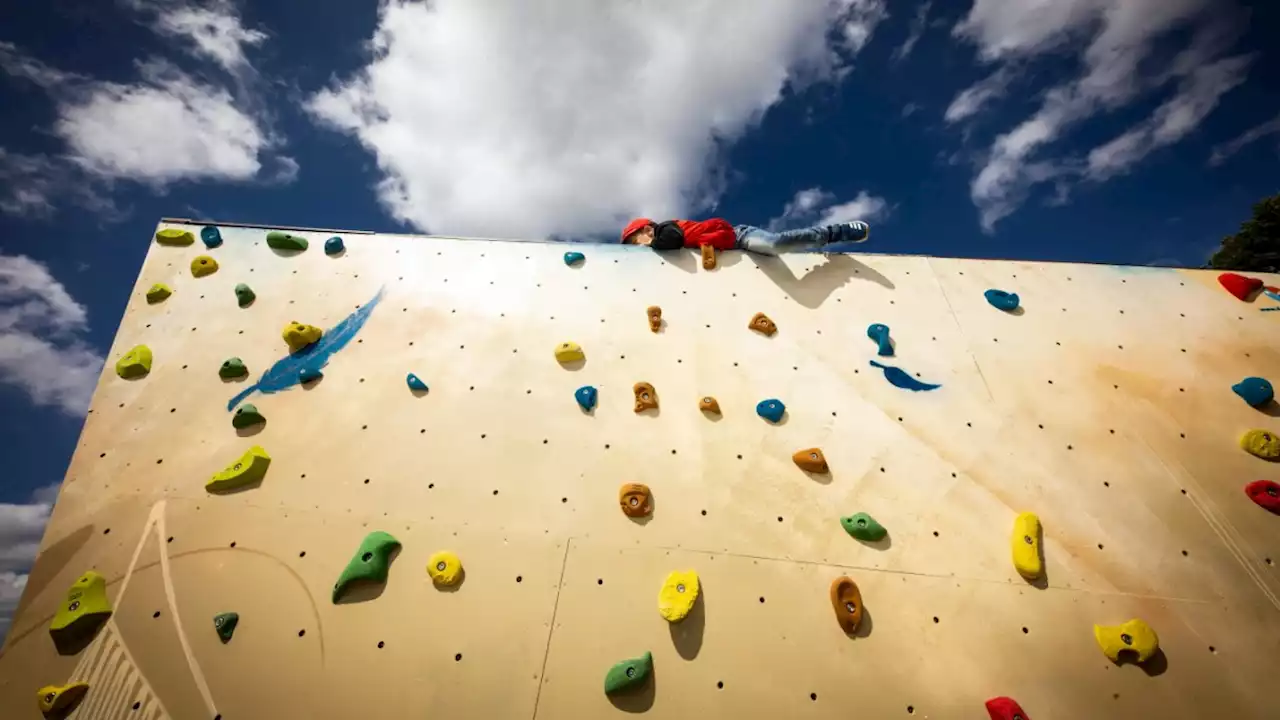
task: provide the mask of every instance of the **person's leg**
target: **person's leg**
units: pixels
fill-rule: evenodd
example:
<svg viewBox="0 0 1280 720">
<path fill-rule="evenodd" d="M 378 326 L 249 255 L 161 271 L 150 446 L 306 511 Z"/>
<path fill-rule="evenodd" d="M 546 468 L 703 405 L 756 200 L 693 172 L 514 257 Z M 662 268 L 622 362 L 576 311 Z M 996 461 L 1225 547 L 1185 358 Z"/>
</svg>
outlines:
<svg viewBox="0 0 1280 720">
<path fill-rule="evenodd" d="M 779 232 L 771 232 L 758 227 L 747 225 L 735 225 L 736 244 L 738 248 L 757 254 L 768 255 L 776 255 L 782 252 L 800 251 L 820 247 L 831 241 L 831 234 L 828 228 L 815 227 Z"/>
</svg>

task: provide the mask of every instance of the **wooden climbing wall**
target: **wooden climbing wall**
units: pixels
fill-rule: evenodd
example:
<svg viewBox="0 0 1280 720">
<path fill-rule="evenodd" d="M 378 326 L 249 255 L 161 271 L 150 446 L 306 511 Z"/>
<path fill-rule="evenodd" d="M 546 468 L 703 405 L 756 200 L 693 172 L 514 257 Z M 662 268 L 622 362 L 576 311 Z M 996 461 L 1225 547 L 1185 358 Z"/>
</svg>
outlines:
<svg viewBox="0 0 1280 720">
<path fill-rule="evenodd" d="M 757 257 L 730 252 L 708 273 L 693 252 L 344 233 L 346 253 L 330 258 L 320 248 L 331 232 L 303 232 L 312 248 L 296 256 L 268 249 L 263 228 L 221 227 L 222 247 L 150 247 L 0 662 L 0 703 L 6 718 L 37 718 L 36 688 L 81 680 L 91 684 L 75 718 L 607 718 L 642 712 L 649 717 L 982 718 L 987 697 L 1013 696 L 1034 719 L 1264 717 L 1278 712 L 1270 690 L 1280 663 L 1280 519 L 1250 502 L 1241 487 L 1277 471 L 1237 446 L 1247 429 L 1280 430 L 1275 411 L 1250 409 L 1229 388 L 1246 375 L 1280 379 L 1279 315 L 1226 294 L 1211 272 L 865 255 Z M 331 328 L 383 292 L 367 323 L 310 386 L 248 396 L 268 420 L 259 430 L 233 430 L 227 403 L 287 353 L 280 331 L 291 320 Z M 105 575 L 116 612 L 86 649 L 59 656 L 46 630 L 68 587 L 88 568 Z M 386 530 L 402 543 L 386 582 L 334 605 L 329 592 L 365 534 Z M 1093 641 L 1093 624 L 1116 625 L 1139 616 L 1158 631 L 1163 654 L 1144 666 L 1111 664 Z M 1037 512 L 1044 524 L 1045 581 L 1021 580 L 1010 562 L 1010 530 L 1019 511 Z M 657 592 L 670 570 L 697 570 L 704 593 L 687 620 L 671 626 L 656 611 Z M 204 481 L 258 443 L 274 458 L 259 486 L 211 496 Z M 853 638 L 838 628 L 827 595 L 831 580 L 846 573 L 861 585 L 867 616 Z M 655 675 L 639 692 L 606 698 L 601 684 L 612 663 L 652 651 Z M 465 582 L 449 591 L 435 589 L 423 568 L 432 552 L 449 549 L 463 559 Z M 623 516 L 616 495 L 626 481 L 650 485 L 656 508 L 645 523 Z M 844 533 L 838 517 L 866 511 L 888 527 L 888 540 L 864 545 Z M 151 374 L 132 381 L 115 376 L 113 361 L 141 342 L 155 352 Z M 942 387 L 917 393 L 891 386 L 872 358 Z M 833 470 L 825 478 L 800 472 L 791 453 L 821 446 Z M 634 414 L 630 387 L 641 380 L 656 386 L 660 412 Z M 1000 313 L 983 300 L 988 287 L 1018 292 L 1023 311 Z M 866 326 L 888 324 L 898 354 L 877 359 Z M 563 340 L 581 344 L 587 362 L 567 370 L 552 355 Z M 211 619 L 226 610 L 241 615 L 234 639 L 220 644 Z M 766 397 L 786 402 L 785 420 L 772 426 L 754 413 Z M 216 371 L 228 356 L 244 358 L 250 378 L 224 381 Z M 575 388 L 597 386 L 600 405 L 589 415 L 576 406 Z M 745 327 L 758 310 L 778 323 L 770 338 Z M 188 265 L 207 252 L 221 268 L 196 280 Z M 149 305 L 143 295 L 157 281 L 174 288 L 168 300 Z M 712 420 L 696 408 L 702 395 L 716 396 L 724 414 Z M 663 331 L 650 333 L 644 308 L 662 306 Z M 241 309 L 232 288 L 248 283 L 258 299 Z M 410 371 L 431 386 L 424 396 L 405 387 Z M 585 263 L 566 267 L 565 249 L 583 250 Z"/>
</svg>

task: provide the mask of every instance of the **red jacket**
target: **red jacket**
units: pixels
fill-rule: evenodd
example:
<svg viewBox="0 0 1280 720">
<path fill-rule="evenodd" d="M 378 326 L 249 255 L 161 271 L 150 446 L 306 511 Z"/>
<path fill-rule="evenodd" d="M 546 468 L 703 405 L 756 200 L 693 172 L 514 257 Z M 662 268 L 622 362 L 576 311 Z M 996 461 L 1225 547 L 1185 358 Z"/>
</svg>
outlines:
<svg viewBox="0 0 1280 720">
<path fill-rule="evenodd" d="M 698 221 L 680 220 L 675 221 L 684 233 L 685 239 L 685 247 L 692 248 L 699 248 L 703 245 L 709 245 L 719 250 L 730 250 L 735 248 L 736 240 L 736 235 L 732 226 L 725 220 L 721 218 L 712 218 L 707 220 Z"/>
</svg>

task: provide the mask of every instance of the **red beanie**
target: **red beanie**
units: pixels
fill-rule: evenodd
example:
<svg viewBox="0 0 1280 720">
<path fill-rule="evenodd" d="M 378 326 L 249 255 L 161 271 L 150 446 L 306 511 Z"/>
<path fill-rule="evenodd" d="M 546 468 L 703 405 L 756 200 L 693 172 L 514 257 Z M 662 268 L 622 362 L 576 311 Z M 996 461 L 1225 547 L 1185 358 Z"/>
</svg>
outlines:
<svg viewBox="0 0 1280 720">
<path fill-rule="evenodd" d="M 1219 275 L 1218 280 L 1225 289 L 1241 301 L 1247 301 L 1250 295 L 1263 286 L 1263 282 L 1259 279 L 1246 277 L 1235 273 L 1224 273 Z"/>
<path fill-rule="evenodd" d="M 622 233 L 621 238 L 623 242 L 632 234 L 648 226 L 653 224 L 653 221 L 647 218 L 636 218 L 626 225 Z"/>
</svg>

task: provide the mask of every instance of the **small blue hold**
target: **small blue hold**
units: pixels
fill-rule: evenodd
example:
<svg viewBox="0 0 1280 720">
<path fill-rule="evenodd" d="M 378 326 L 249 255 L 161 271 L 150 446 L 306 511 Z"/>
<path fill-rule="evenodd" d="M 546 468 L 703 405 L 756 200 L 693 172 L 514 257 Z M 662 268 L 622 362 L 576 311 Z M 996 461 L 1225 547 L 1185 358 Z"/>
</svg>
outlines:
<svg viewBox="0 0 1280 720">
<path fill-rule="evenodd" d="M 781 419 L 785 411 L 785 406 L 783 402 L 777 399 L 766 399 L 757 404 L 756 411 L 758 415 L 772 423 L 778 423 Z"/>
<path fill-rule="evenodd" d="M 575 391 L 574 396 L 577 402 L 584 411 L 589 412 L 593 410 L 597 403 L 598 392 L 596 388 L 588 385 L 579 388 Z"/>
<path fill-rule="evenodd" d="M 941 385 L 921 382 L 913 377 L 907 372 L 897 367 L 883 365 L 874 361 L 870 361 L 871 366 L 882 369 L 885 377 L 891 384 L 897 387 L 913 391 L 924 391 L 938 389 Z"/>
<path fill-rule="evenodd" d="M 1254 407 L 1260 407 L 1272 401 L 1274 397 L 1272 385 L 1265 379 L 1258 377 L 1248 377 L 1232 386 L 1232 390 L 1247 403 Z"/>
<path fill-rule="evenodd" d="M 584 253 L 571 251 L 564 254 L 564 261 L 566 265 L 573 265 L 577 263 L 580 263 L 586 259 Z"/>
<path fill-rule="evenodd" d="M 326 240 L 324 246 L 324 252 L 328 255 L 336 255 L 343 252 L 345 248 L 344 242 L 340 236 L 333 236 Z"/>
<path fill-rule="evenodd" d="M 301 383 L 306 383 L 321 378 L 323 375 L 319 368 L 303 367 L 299 371 L 299 379 Z"/>
<path fill-rule="evenodd" d="M 406 377 L 406 381 L 410 390 L 416 392 L 424 392 L 428 391 L 428 387 L 415 373 L 408 373 Z"/>
<path fill-rule="evenodd" d="M 1012 311 L 1018 308 L 1020 301 L 1019 296 L 1015 293 L 1010 293 L 1000 290 L 994 289 L 990 289 L 984 292 L 985 298 L 990 304 L 998 309 L 1005 311 Z"/>
<path fill-rule="evenodd" d="M 878 323 L 869 326 L 867 330 L 867 336 L 878 344 L 878 355 L 883 356 L 890 356 L 894 355 L 894 349 L 890 339 L 890 328 L 886 325 Z"/>
<path fill-rule="evenodd" d="M 224 242 L 217 227 L 211 226 L 206 226 L 201 229 L 200 234 L 203 243 L 210 249 L 218 247 Z"/>
</svg>

